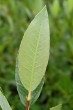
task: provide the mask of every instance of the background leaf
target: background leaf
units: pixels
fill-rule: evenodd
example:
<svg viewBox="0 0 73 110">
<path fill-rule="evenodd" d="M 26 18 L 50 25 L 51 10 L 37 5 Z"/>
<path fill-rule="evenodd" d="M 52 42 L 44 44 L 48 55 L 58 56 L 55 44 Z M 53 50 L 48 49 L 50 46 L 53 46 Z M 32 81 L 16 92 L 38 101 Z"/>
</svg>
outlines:
<svg viewBox="0 0 73 110">
<path fill-rule="evenodd" d="M 57 17 L 60 11 L 60 5 L 59 0 L 54 0 L 52 6 L 51 7 L 51 11 L 54 17 Z"/>
<path fill-rule="evenodd" d="M 50 110 L 62 110 L 62 104 L 60 104 L 54 107 L 50 108 Z"/>
<path fill-rule="evenodd" d="M 68 6 L 69 7 L 67 7 L 69 12 L 72 12 L 73 10 L 73 0 L 68 0 L 67 2 Z"/>
<path fill-rule="evenodd" d="M 69 16 L 69 15 L 73 10 L 73 0 L 65 0 L 67 1 L 63 1 L 65 2 L 63 3 L 66 14 Z"/>
<path fill-rule="evenodd" d="M 44 7 L 40 13 L 36 16 L 29 26 L 23 37 L 23 38 L 21 42 L 20 48 L 19 49 L 18 60 L 19 76 L 22 83 L 25 88 L 29 91 L 33 91 L 38 86 L 42 79 L 45 73 L 48 62 L 49 56 L 49 43 L 50 45 L 49 38 L 50 40 L 49 31 L 48 15 L 47 12 L 46 7 Z"/>
<path fill-rule="evenodd" d="M 12 110 L 7 100 L 4 95 L 3 95 L 1 91 L 0 92 L 0 105 L 2 109 L 3 110 Z"/>
</svg>

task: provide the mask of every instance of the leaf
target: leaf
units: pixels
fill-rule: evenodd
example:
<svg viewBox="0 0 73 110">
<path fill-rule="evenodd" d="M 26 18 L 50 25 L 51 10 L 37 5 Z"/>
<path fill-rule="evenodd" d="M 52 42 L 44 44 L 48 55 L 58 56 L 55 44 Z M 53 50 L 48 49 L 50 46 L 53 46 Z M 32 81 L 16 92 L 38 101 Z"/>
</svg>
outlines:
<svg viewBox="0 0 73 110">
<path fill-rule="evenodd" d="M 20 49 L 19 47 L 18 61 L 19 75 L 21 82 L 25 88 L 26 89 L 29 91 L 32 91 L 37 88 L 37 87 L 40 83 L 42 79 L 44 76 L 48 62 L 49 56 L 49 49 L 50 45 L 49 40 L 50 40 L 49 31 L 48 16 L 47 11 L 45 6 L 40 13 L 39 11 L 39 13 L 34 19 L 29 26 L 23 37 L 22 41 L 21 42 Z"/>
<path fill-rule="evenodd" d="M 69 17 L 69 15 L 73 10 L 73 0 L 67 0 L 66 2 L 65 0 L 63 4 L 66 14 L 68 14 Z"/>
<path fill-rule="evenodd" d="M 28 91 L 25 89 L 20 80 L 18 72 L 18 67 L 16 63 L 16 76 L 15 76 L 17 88 L 20 99 L 23 105 L 26 105 L 26 98 L 28 94 Z M 41 92 L 44 82 L 44 77 L 41 82 L 38 86 L 32 93 L 31 100 L 30 99 L 30 104 L 31 106 L 34 102 L 35 104 L 35 102 L 39 96 Z"/>
<path fill-rule="evenodd" d="M 57 17 L 60 11 L 60 5 L 59 0 L 54 0 L 51 10 L 54 17 Z"/>
<path fill-rule="evenodd" d="M 1 91 L 0 92 L 0 105 L 2 109 L 3 110 L 12 110 L 7 100 L 4 95 L 3 95 Z"/>
<path fill-rule="evenodd" d="M 50 108 L 50 110 L 61 110 L 62 108 L 62 104 L 60 104 L 54 107 Z"/>
<path fill-rule="evenodd" d="M 67 7 L 69 12 L 73 11 L 73 0 L 68 0 L 67 3 L 68 3 L 68 7 Z"/>
</svg>

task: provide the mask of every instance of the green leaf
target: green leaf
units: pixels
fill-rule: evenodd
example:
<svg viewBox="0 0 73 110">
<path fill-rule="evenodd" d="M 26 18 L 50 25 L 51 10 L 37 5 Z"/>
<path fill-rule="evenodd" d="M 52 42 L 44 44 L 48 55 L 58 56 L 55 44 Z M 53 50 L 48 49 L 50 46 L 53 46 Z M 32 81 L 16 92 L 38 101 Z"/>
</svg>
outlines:
<svg viewBox="0 0 73 110">
<path fill-rule="evenodd" d="M 67 7 L 69 11 L 69 12 L 73 11 L 73 0 L 68 0 L 67 3 L 68 3 L 68 7 Z"/>
<path fill-rule="evenodd" d="M 47 11 L 45 6 L 34 19 L 29 26 L 25 33 L 21 42 L 20 48 L 19 49 L 18 60 L 19 76 L 22 83 L 26 90 L 27 89 L 28 91 L 32 91 L 37 88 L 37 87 L 40 83 L 42 79 L 44 76 L 48 62 L 49 56 L 50 39 L 49 30 L 48 16 Z"/>
<path fill-rule="evenodd" d="M 4 95 L 3 95 L 1 91 L 0 92 L 0 105 L 2 109 L 3 110 L 12 110 L 7 100 Z"/>
<path fill-rule="evenodd" d="M 50 108 L 50 110 L 61 110 L 62 108 L 62 104 L 60 104 L 54 107 Z"/>
<path fill-rule="evenodd" d="M 53 2 L 51 10 L 54 17 L 57 17 L 60 11 L 60 5 L 59 0 L 54 0 L 54 2 Z"/>
<path fill-rule="evenodd" d="M 16 63 L 16 76 L 15 76 L 17 88 L 20 99 L 23 105 L 26 105 L 26 101 L 28 100 L 26 100 L 28 93 L 29 92 L 25 89 L 20 80 L 18 72 L 18 65 Z M 39 96 L 41 92 L 44 82 L 44 77 L 41 82 L 38 86 L 32 93 L 30 103 L 31 106 L 34 102 L 35 104 L 35 102 Z"/>
<path fill-rule="evenodd" d="M 68 1 L 64 1 L 63 3 L 66 14 L 68 14 L 69 17 L 69 15 L 73 10 L 73 0 L 66 0 Z"/>
</svg>

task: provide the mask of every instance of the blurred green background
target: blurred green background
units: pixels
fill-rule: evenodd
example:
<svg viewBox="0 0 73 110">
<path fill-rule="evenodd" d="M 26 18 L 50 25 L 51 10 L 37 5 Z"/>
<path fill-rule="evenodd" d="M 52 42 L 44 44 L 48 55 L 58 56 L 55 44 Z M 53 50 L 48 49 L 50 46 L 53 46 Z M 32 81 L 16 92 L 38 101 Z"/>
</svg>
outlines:
<svg viewBox="0 0 73 110">
<path fill-rule="evenodd" d="M 46 80 L 41 94 L 38 100 L 31 108 L 31 110 L 49 110 L 49 106 L 50 107 L 54 106 L 62 102 L 63 103 L 63 107 L 62 110 L 73 110 L 73 0 L 0 0 L 0 87 L 2 88 L 3 92 L 7 98 L 13 110 L 25 110 L 24 106 L 21 104 L 17 91 L 15 81 L 15 70 L 16 58 L 20 43 L 21 39 L 22 39 L 23 35 L 29 24 L 34 17 L 42 8 L 45 4 L 47 5 L 48 15 L 49 15 L 50 31 L 51 42 L 50 51 L 50 58 L 46 72 Z"/>
</svg>

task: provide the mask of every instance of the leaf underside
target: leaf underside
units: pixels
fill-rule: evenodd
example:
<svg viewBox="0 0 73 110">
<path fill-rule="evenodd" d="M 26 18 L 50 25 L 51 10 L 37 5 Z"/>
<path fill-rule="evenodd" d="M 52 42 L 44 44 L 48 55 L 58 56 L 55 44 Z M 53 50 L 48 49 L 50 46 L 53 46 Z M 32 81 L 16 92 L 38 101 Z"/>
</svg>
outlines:
<svg viewBox="0 0 73 110">
<path fill-rule="evenodd" d="M 49 29 L 48 16 L 47 11 L 45 6 L 40 13 L 36 16 L 29 26 L 25 33 L 21 42 L 21 44 L 19 50 L 18 57 L 18 61 L 19 75 L 21 83 L 22 83 L 26 90 L 31 91 L 35 90 L 40 83 L 42 79 L 44 76 L 48 62 L 49 56 L 49 46 L 50 48 L 49 39 L 50 41 L 49 33 Z"/>
</svg>

